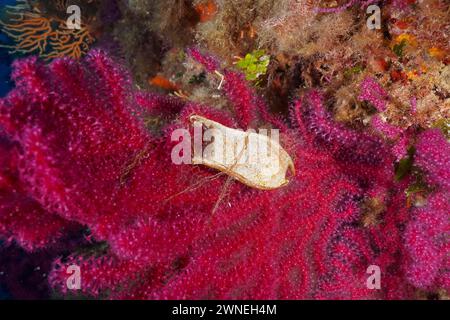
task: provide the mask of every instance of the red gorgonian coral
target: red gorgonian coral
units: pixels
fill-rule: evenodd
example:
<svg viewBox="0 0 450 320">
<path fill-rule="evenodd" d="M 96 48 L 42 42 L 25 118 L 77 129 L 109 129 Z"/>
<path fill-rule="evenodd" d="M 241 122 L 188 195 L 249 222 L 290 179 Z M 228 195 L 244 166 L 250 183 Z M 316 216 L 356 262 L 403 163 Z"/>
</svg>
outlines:
<svg viewBox="0 0 450 320">
<path fill-rule="evenodd" d="M 235 107 L 232 111 L 219 110 L 169 97 L 135 91 L 128 76 L 103 53 L 91 52 L 81 63 L 64 58 L 45 65 L 32 58 L 15 62 L 13 77 L 17 87 L 0 101 L 0 124 L 3 129 L 1 144 L 0 209 L 0 235 L 18 242 L 30 251 L 54 243 L 71 225 L 87 226 L 96 241 L 106 241 L 110 248 L 103 256 L 72 255 L 56 261 L 49 280 L 53 287 L 67 294 L 67 265 L 78 264 L 82 273 L 81 291 L 89 295 L 112 298 L 173 299 L 230 298 L 275 299 L 412 298 L 416 287 L 431 289 L 448 286 L 445 262 L 448 243 L 444 233 L 448 231 L 448 202 L 433 199 L 412 218 L 404 193 L 409 181 L 394 181 L 394 155 L 389 144 L 378 136 L 352 130 L 334 122 L 322 106 L 320 93 L 314 90 L 293 104 L 290 125 L 269 113 L 263 101 L 247 85 L 239 73 L 224 71 L 224 91 Z M 254 190 L 235 181 L 223 192 L 227 177 L 205 167 L 173 164 L 169 155 L 175 143 L 169 138 L 174 129 L 191 127 L 189 117 L 195 113 L 230 127 L 272 126 L 281 130 L 281 143 L 294 159 L 297 173 L 286 187 L 271 191 Z M 370 290 L 366 284 L 368 265 L 378 265 L 382 272 L 382 290 Z M 158 117 L 165 123 L 159 135 L 149 133 L 141 119 L 143 114 Z M 207 64 L 208 71 L 213 72 L 219 66 L 196 51 L 194 58 Z M 437 227 L 426 217 L 435 214 L 440 223 Z M 430 259 L 435 259 L 430 270 L 422 266 Z M 369 203 L 379 203 L 380 210 L 371 209 Z M 442 186 L 438 192 L 445 194 L 449 191 Z M 442 165 L 433 159 L 433 168 Z"/>
</svg>

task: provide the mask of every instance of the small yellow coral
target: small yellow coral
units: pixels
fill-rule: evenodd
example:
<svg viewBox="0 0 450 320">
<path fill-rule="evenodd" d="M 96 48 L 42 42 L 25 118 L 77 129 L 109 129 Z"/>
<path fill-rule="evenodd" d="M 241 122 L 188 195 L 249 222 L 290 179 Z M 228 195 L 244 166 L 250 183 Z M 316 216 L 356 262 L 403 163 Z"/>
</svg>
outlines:
<svg viewBox="0 0 450 320">
<path fill-rule="evenodd" d="M 445 51 L 440 48 L 436 47 L 431 47 L 433 48 L 428 49 L 428 53 L 430 56 L 435 58 L 439 60 L 443 60 L 444 59 L 446 55 Z"/>
<path fill-rule="evenodd" d="M 417 70 L 412 70 L 410 71 L 409 71 L 406 73 L 409 80 L 413 80 L 417 78 L 418 77 L 418 73 Z"/>
</svg>

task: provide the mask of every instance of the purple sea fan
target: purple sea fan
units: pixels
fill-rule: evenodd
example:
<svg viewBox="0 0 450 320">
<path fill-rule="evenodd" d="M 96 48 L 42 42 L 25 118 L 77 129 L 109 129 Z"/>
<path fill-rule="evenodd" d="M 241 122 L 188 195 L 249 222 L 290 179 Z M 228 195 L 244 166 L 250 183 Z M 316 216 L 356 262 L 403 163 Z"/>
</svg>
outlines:
<svg viewBox="0 0 450 320">
<path fill-rule="evenodd" d="M 379 114 L 372 117 L 371 122 L 372 127 L 383 136 L 388 139 L 394 141 L 394 145 L 392 151 L 396 158 L 396 160 L 402 159 L 407 153 L 410 137 L 408 133 L 403 129 L 383 121 Z"/>
<path fill-rule="evenodd" d="M 439 129 L 429 129 L 420 134 L 416 146 L 416 150 L 415 163 L 424 170 L 426 170 L 428 182 L 439 186 L 446 189 L 450 189 L 450 145 L 442 133 Z"/>
<path fill-rule="evenodd" d="M 440 287 L 450 289 L 449 259 L 450 245 L 449 239 L 450 229 L 449 217 L 450 207 L 450 198 L 449 194 L 450 182 L 450 145 L 439 129 L 429 129 L 419 134 L 416 145 L 415 164 L 425 171 L 426 182 L 438 188 L 428 199 L 425 207 L 416 209 L 412 221 L 408 225 L 405 236 L 406 247 L 410 261 L 407 270 L 407 277 L 412 284 L 420 288 L 429 289 Z"/>
</svg>

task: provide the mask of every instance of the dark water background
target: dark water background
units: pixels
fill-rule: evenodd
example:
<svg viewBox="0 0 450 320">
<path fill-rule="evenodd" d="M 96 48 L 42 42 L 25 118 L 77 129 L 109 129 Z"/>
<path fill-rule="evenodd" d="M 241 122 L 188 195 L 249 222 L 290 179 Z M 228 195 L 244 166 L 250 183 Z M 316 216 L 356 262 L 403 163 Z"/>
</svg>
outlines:
<svg viewBox="0 0 450 320">
<path fill-rule="evenodd" d="M 14 57 L 8 53 L 8 49 L 0 47 L 0 97 L 5 96 L 11 88 L 12 84 L 10 81 L 11 64 Z M 14 0 L 0 0 L 0 19 L 4 18 L 5 5 L 13 5 L 17 2 Z M 0 45 L 11 44 L 10 40 L 5 34 L 0 31 Z"/>
<path fill-rule="evenodd" d="M 3 48 L 0 48 L 0 97 L 5 96 L 12 86 L 10 80 L 10 73 L 11 69 L 10 67 L 13 57 L 9 54 L 7 49 Z M 7 290 L 1 280 L 3 275 L 4 271 L 0 264 L 0 299 L 6 299 L 11 298 Z M 2 19 L 4 15 L 4 9 L 6 5 L 10 5 L 15 3 L 15 0 L 0 0 L 0 19 Z M 0 30 L 0 44 L 9 44 L 9 39 Z M 3 245 L 2 241 L 0 241 L 0 247 L 4 246 Z M 1 255 L 4 252 L 0 252 Z"/>
</svg>

